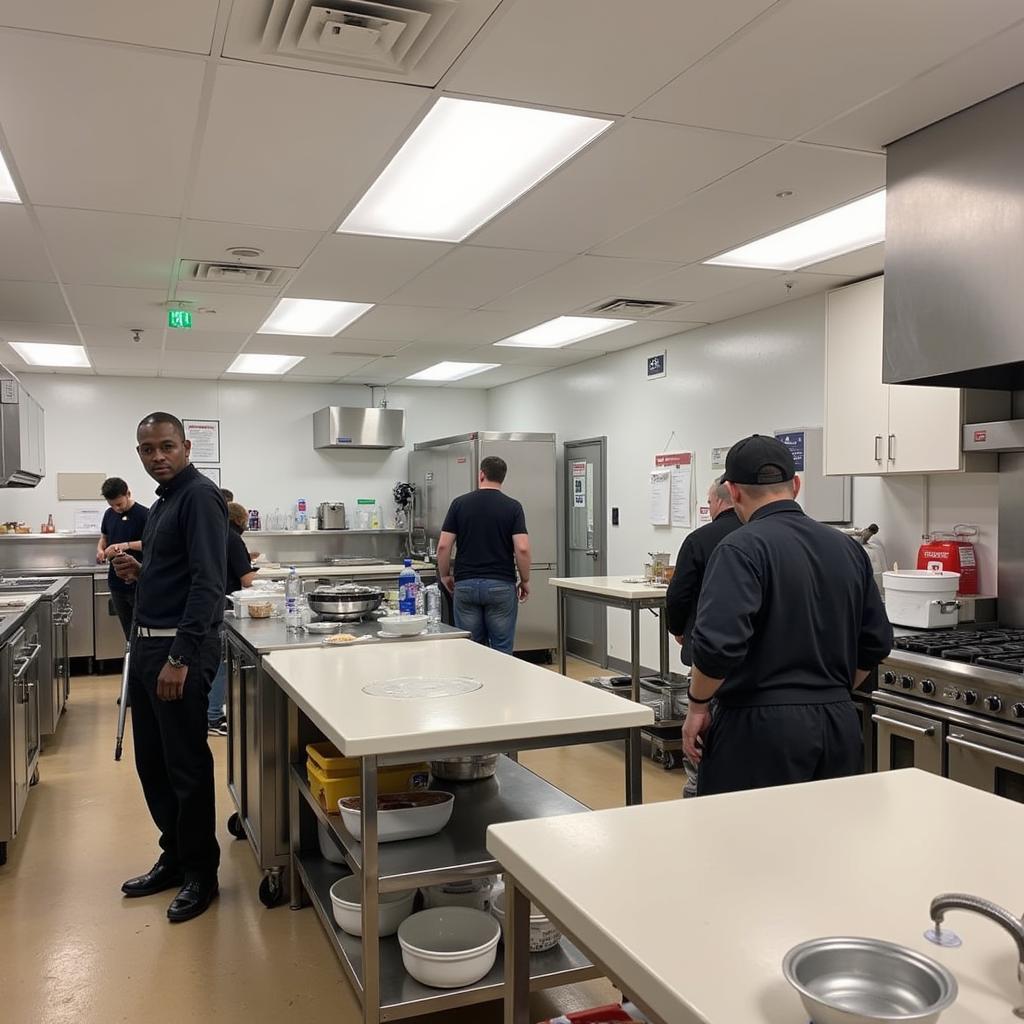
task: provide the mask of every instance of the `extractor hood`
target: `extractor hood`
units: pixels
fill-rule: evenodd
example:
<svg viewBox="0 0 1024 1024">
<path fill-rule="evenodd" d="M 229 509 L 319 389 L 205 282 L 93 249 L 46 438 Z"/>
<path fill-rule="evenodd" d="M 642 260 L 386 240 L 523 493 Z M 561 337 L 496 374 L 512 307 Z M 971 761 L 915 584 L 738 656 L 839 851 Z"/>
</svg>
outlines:
<svg viewBox="0 0 1024 1024">
<path fill-rule="evenodd" d="M 887 206 L 883 380 L 887 382 L 1005 390 L 1024 389 L 1024 85 L 1020 85 L 905 137 L 887 147 Z"/>
<path fill-rule="evenodd" d="M 0 363 L 0 487 L 35 487 L 45 474 L 44 429 L 44 415 L 42 407 L 28 392 L 14 374 Z"/>
<path fill-rule="evenodd" d="M 313 414 L 314 449 L 397 449 L 405 446 L 405 414 L 403 410 L 380 408 L 324 407 Z"/>
</svg>

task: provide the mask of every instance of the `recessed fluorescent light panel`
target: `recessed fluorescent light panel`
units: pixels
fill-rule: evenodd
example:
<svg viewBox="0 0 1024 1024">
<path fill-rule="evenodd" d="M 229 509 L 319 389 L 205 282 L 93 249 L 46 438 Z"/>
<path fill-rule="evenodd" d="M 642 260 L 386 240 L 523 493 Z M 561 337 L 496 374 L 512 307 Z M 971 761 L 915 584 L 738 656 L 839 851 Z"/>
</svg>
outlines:
<svg viewBox="0 0 1024 1024">
<path fill-rule="evenodd" d="M 278 375 L 286 373 L 301 362 L 304 357 L 283 355 L 254 353 L 244 353 L 237 356 L 225 372 L 232 373 L 269 375 Z"/>
<path fill-rule="evenodd" d="M 0 153 L 0 202 L 13 203 L 20 203 L 21 199 L 16 188 L 2 155 Z"/>
<path fill-rule="evenodd" d="M 350 325 L 372 308 L 372 304 L 341 301 L 290 298 L 282 298 L 256 333 L 325 337 L 333 337 Z"/>
<path fill-rule="evenodd" d="M 447 382 L 460 380 L 498 367 L 501 364 L 447 361 L 443 361 L 406 378 L 412 380 Z"/>
<path fill-rule="evenodd" d="M 713 265 L 793 271 L 884 241 L 885 237 L 885 189 L 744 245 L 703 262 Z"/>
<path fill-rule="evenodd" d="M 38 366 L 88 368 L 91 364 L 83 346 L 42 343 L 10 342 L 11 346 L 25 363 Z"/>
<path fill-rule="evenodd" d="M 610 120 L 526 107 L 444 97 L 440 98 L 337 230 L 348 233 L 455 242 L 463 240 L 611 126 Z"/>
<path fill-rule="evenodd" d="M 635 324 L 634 320 L 575 316 L 561 316 L 494 343 L 498 346 L 506 346 L 536 348 L 561 348 L 589 338 Z"/>
</svg>

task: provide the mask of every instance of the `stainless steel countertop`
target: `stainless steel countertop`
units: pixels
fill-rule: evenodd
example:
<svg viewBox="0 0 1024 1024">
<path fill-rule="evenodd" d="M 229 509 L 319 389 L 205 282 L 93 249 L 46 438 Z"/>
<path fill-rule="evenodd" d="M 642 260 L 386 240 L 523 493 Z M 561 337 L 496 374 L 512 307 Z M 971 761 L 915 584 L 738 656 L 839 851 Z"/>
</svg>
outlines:
<svg viewBox="0 0 1024 1024">
<path fill-rule="evenodd" d="M 47 573 L 31 574 L 6 574 L 0 571 L 0 582 L 11 578 L 22 579 L 53 579 L 54 581 L 46 590 L 38 594 L 41 600 L 53 600 L 71 583 L 67 574 L 61 575 Z M 0 586 L 0 597 L 5 594 L 26 593 L 17 587 Z"/>
<path fill-rule="evenodd" d="M 20 597 L 28 598 L 28 602 L 24 608 L 7 614 L 0 610 L 0 643 L 4 642 L 18 627 L 38 603 L 38 595 L 24 595 Z"/>
<path fill-rule="evenodd" d="M 309 649 L 322 647 L 326 635 L 306 632 L 295 633 L 287 631 L 283 617 L 266 619 L 236 618 L 227 613 L 224 620 L 225 627 L 239 639 L 259 654 L 288 649 Z M 354 646 L 361 647 L 376 644 L 466 638 L 470 638 L 470 633 L 444 624 L 432 627 L 425 634 L 412 638 L 386 638 L 376 636 L 380 629 L 378 621 L 352 623 L 339 623 L 339 631 L 372 638 Z"/>
</svg>

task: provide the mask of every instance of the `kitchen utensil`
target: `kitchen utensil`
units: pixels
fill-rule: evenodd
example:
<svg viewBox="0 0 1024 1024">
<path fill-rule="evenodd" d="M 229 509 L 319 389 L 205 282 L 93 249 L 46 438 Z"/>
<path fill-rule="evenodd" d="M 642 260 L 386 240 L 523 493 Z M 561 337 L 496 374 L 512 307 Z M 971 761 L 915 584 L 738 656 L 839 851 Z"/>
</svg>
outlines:
<svg viewBox="0 0 1024 1024">
<path fill-rule="evenodd" d="M 486 876 L 482 878 L 447 883 L 423 888 L 425 909 L 448 906 L 463 906 L 487 912 L 491 910 L 491 899 L 495 876 Z"/>
<path fill-rule="evenodd" d="M 361 879 L 357 876 L 351 875 L 337 881 L 331 886 L 330 893 L 335 921 L 343 931 L 355 936 L 362 936 Z M 393 935 L 412 912 L 417 890 L 403 892 L 378 894 L 378 925 L 380 938 Z"/>
<path fill-rule="evenodd" d="M 457 988 L 471 985 L 481 980 L 493 967 L 501 931 L 497 921 L 485 912 L 464 907 L 431 908 L 406 918 L 397 930 L 405 967 L 411 976 L 425 985 L 442 988 Z"/>
<path fill-rule="evenodd" d="M 804 942 L 789 950 L 783 961 L 783 974 L 800 995 L 805 1009 L 817 1024 L 933 1024 L 956 999 L 958 990 L 955 978 L 944 966 L 913 950 L 893 943 L 868 938 L 830 937 Z"/>
<path fill-rule="evenodd" d="M 427 615 L 399 615 L 397 616 L 385 616 L 379 619 L 378 623 L 384 635 L 397 636 L 411 636 L 421 633 L 428 625 Z"/>
<path fill-rule="evenodd" d="M 426 790 L 413 792 L 378 795 L 378 843 L 384 843 L 433 835 L 439 832 L 449 823 L 454 806 L 454 796 L 447 792 Z M 343 822 L 355 840 L 361 841 L 361 797 L 346 797 L 338 800 L 338 806 Z"/>
<path fill-rule="evenodd" d="M 318 507 L 316 516 L 319 530 L 343 530 L 347 528 L 345 506 L 342 502 L 322 502 Z"/>
<path fill-rule="evenodd" d="M 956 599 L 959 577 L 957 573 L 923 570 L 902 570 L 883 573 L 883 580 L 886 610 L 891 623 L 903 626 L 928 629 L 943 627 L 949 628 L 958 625 L 960 604 Z"/>
<path fill-rule="evenodd" d="M 310 609 L 322 618 L 334 621 L 357 621 L 368 615 L 379 607 L 384 597 L 384 592 L 378 588 L 348 583 L 339 585 L 319 586 L 306 596 Z"/>
<path fill-rule="evenodd" d="M 467 781 L 487 779 L 495 775 L 499 754 L 488 755 L 475 755 L 430 761 L 431 773 L 435 779 L 453 781 Z"/>
<path fill-rule="evenodd" d="M 531 953 L 543 952 L 552 949 L 560 942 L 562 935 L 555 925 L 535 906 L 531 903 L 530 912 L 530 934 L 529 945 Z M 504 933 L 506 913 L 506 890 L 502 888 L 493 894 L 491 905 L 491 912 L 500 925 L 502 933 Z"/>
<path fill-rule="evenodd" d="M 311 622 L 306 627 L 307 631 L 316 634 L 333 634 L 339 632 L 342 627 L 340 623 L 335 621 L 324 621 L 320 622 Z"/>
</svg>

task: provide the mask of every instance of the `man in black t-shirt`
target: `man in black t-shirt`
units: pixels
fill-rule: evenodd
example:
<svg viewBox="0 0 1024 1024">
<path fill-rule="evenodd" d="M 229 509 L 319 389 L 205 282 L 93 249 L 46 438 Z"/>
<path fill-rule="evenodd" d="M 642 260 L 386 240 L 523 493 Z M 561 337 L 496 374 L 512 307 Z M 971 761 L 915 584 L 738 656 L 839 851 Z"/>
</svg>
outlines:
<svg viewBox="0 0 1024 1024">
<path fill-rule="evenodd" d="M 512 653 L 514 641 L 518 604 L 528 599 L 531 557 L 523 505 L 500 491 L 507 473 L 506 461 L 494 455 L 481 460 L 477 489 L 453 500 L 443 525 L 437 552 L 439 574 L 446 588 L 453 594 L 455 625 L 470 632 L 473 640 L 504 653 Z M 457 543 L 454 576 L 451 569 L 452 551 Z"/>
<path fill-rule="evenodd" d="M 141 561 L 138 556 L 142 548 L 141 540 L 149 512 L 148 508 L 134 501 L 127 483 L 122 478 L 112 477 L 104 481 L 101 487 L 101 493 L 109 506 L 102 519 L 100 540 L 97 549 L 96 560 L 100 564 L 126 552 Z M 127 639 L 131 624 L 134 606 L 135 584 L 122 581 L 115 572 L 111 563 L 108 576 L 111 602 Z"/>
</svg>

